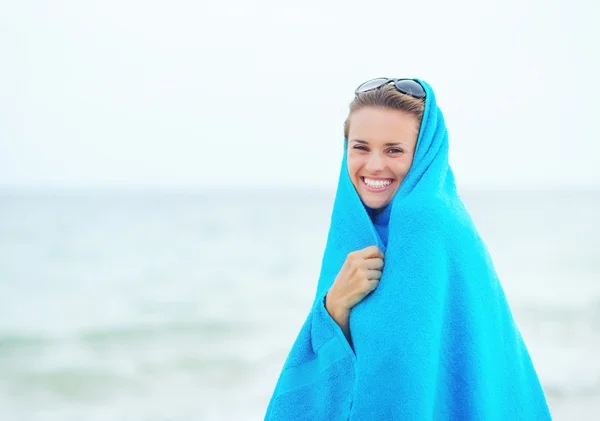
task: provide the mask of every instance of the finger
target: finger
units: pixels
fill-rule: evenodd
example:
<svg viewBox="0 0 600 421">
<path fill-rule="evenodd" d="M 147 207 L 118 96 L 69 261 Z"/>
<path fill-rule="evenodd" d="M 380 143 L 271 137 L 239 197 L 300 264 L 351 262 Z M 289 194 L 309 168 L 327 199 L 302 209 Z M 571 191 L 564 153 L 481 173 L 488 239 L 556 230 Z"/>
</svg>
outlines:
<svg viewBox="0 0 600 421">
<path fill-rule="evenodd" d="M 369 269 L 380 270 L 384 267 L 384 263 L 383 259 L 379 258 L 370 258 L 365 261 L 366 263 L 366 268 Z"/>
<path fill-rule="evenodd" d="M 367 273 L 367 279 L 370 280 L 378 280 L 380 279 L 382 275 L 381 271 L 377 270 L 368 270 Z"/>
<path fill-rule="evenodd" d="M 381 281 L 377 280 L 373 279 L 375 280 L 369 280 L 369 291 L 371 291 L 371 292 L 377 288 L 380 282 Z"/>
<path fill-rule="evenodd" d="M 383 254 L 377 246 L 370 246 L 361 250 L 361 255 L 365 258 L 382 258 L 382 260 L 384 256 Z"/>
</svg>

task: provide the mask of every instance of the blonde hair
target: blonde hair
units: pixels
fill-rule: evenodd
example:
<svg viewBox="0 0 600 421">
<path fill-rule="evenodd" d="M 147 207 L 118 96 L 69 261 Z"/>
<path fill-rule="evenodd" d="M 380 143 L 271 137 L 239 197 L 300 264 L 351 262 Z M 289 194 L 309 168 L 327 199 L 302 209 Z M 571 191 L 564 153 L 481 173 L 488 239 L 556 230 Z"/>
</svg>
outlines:
<svg viewBox="0 0 600 421">
<path fill-rule="evenodd" d="M 425 101 L 400 92 L 392 85 L 389 84 L 377 89 L 357 94 L 349 106 L 349 113 L 344 123 L 344 137 L 347 141 L 352 115 L 360 109 L 367 107 L 377 107 L 404 111 L 415 115 L 418 119 L 420 127 L 425 107 Z"/>
</svg>

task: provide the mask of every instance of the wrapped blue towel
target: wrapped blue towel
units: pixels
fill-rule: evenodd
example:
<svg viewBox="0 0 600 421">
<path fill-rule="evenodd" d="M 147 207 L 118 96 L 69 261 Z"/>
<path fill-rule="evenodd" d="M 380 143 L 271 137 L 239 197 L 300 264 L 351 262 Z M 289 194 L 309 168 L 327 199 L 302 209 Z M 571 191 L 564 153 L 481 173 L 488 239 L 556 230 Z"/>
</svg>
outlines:
<svg viewBox="0 0 600 421">
<path fill-rule="evenodd" d="M 405 420 L 510 421 L 551 419 L 542 389 L 526 347 L 515 323 L 489 254 L 456 190 L 454 177 L 448 162 L 448 136 L 442 115 L 430 86 L 421 80 L 427 94 L 425 110 L 412 167 L 382 216 L 388 227 L 377 226 L 361 201 L 348 175 L 345 150 L 314 304 L 290 351 L 268 406 L 265 421 Z M 385 263 L 379 287 L 351 310 L 349 322 L 353 348 L 324 307 L 324 298 L 349 253 L 376 244 L 385 254 Z"/>
</svg>

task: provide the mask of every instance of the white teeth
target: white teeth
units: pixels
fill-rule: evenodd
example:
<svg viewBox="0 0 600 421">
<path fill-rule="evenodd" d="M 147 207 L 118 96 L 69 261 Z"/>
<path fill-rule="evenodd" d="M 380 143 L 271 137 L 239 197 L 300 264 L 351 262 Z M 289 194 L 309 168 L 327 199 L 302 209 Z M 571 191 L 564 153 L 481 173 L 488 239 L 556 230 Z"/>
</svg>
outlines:
<svg viewBox="0 0 600 421">
<path fill-rule="evenodd" d="M 363 179 L 368 186 L 374 188 L 383 188 L 388 186 L 392 183 L 391 182 L 390 180 L 372 180 L 365 177 Z"/>
</svg>

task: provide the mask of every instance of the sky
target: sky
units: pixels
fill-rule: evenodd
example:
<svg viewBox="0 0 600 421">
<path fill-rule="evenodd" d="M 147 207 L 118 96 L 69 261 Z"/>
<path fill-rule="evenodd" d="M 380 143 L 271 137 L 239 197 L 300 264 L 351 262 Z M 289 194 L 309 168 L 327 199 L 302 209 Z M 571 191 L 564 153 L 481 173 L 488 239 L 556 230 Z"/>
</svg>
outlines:
<svg viewBox="0 0 600 421">
<path fill-rule="evenodd" d="M 0 19 L 0 187 L 180 187 L 267 186 L 329 188 L 337 183 L 343 143 L 343 122 L 356 85 L 375 77 L 419 77 L 433 86 L 449 130 L 451 164 L 459 186 L 482 188 L 600 187 L 598 126 L 600 89 L 600 27 L 596 24 L 600 3 L 591 0 L 517 1 L 434 0 L 414 2 L 368 1 L 185 1 L 81 0 L 4 2 Z"/>
</svg>

